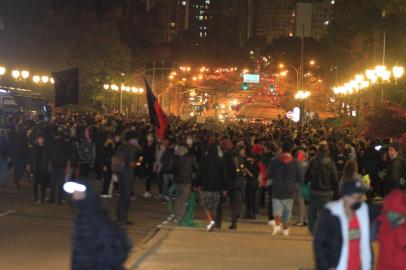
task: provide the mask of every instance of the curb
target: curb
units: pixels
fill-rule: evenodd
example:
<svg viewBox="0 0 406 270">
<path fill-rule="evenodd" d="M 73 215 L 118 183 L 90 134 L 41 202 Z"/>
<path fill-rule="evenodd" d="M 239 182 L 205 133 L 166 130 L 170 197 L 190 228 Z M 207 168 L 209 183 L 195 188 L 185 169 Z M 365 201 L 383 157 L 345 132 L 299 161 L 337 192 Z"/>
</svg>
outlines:
<svg viewBox="0 0 406 270">
<path fill-rule="evenodd" d="M 148 234 L 132 251 L 125 264 L 125 269 L 130 270 L 137 269 L 142 262 L 155 251 L 172 230 L 170 227 L 166 226 L 158 225 L 157 227 L 151 230 Z"/>
</svg>

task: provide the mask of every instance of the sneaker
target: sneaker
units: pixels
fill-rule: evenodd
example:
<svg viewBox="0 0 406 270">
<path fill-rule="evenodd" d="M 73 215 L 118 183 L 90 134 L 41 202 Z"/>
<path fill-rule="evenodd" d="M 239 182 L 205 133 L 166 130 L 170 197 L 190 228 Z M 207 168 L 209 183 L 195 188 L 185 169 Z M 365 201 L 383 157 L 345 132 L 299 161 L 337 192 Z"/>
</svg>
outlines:
<svg viewBox="0 0 406 270">
<path fill-rule="evenodd" d="M 289 236 L 289 229 L 284 229 L 282 232 L 283 236 Z"/>
<path fill-rule="evenodd" d="M 102 198 L 112 198 L 112 196 L 108 194 L 103 194 L 99 196 Z"/>
<path fill-rule="evenodd" d="M 163 224 L 167 224 L 172 223 L 175 218 L 175 216 L 174 215 L 170 215 L 163 223 Z"/>
<path fill-rule="evenodd" d="M 274 236 L 281 233 L 282 231 L 282 229 L 280 225 L 278 226 L 279 225 L 275 225 L 273 231 L 272 235 Z"/>
<path fill-rule="evenodd" d="M 151 198 L 152 197 L 151 193 L 147 192 L 145 192 L 142 196 L 142 197 L 147 198 Z"/>
<path fill-rule="evenodd" d="M 268 222 L 268 226 L 275 226 L 276 224 L 274 220 L 269 220 Z"/>
<path fill-rule="evenodd" d="M 210 224 L 206 226 L 208 232 L 212 232 L 215 226 L 215 223 L 216 222 L 212 221 L 209 223 Z"/>
<path fill-rule="evenodd" d="M 305 222 L 299 221 L 298 222 L 294 224 L 294 226 L 298 226 L 301 227 L 306 226 Z"/>
</svg>

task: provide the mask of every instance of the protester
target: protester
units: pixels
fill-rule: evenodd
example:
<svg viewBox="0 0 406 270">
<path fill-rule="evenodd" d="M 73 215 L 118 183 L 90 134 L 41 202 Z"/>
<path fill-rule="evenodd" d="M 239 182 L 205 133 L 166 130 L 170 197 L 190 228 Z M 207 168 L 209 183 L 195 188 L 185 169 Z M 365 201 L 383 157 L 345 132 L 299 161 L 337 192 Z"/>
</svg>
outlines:
<svg viewBox="0 0 406 270">
<path fill-rule="evenodd" d="M 88 180 L 80 180 L 77 184 L 85 187 L 84 190 L 72 190 L 72 197 L 74 205 L 78 209 L 74 223 L 72 259 L 72 270 L 82 270 L 86 269 L 99 270 L 124 270 L 124 264 L 131 249 L 131 244 L 125 231 L 120 227 L 112 222 L 109 218 L 107 213 Z"/>
<path fill-rule="evenodd" d="M 406 171 L 405 162 L 399 158 L 399 154 L 400 146 L 398 143 L 390 143 L 388 150 L 388 154 L 389 160 L 386 169 L 386 174 L 384 177 L 383 190 L 384 188 L 384 195 L 388 194 L 393 190 L 399 187 L 400 183 L 400 179 L 402 178 L 406 179 Z"/>
<path fill-rule="evenodd" d="M 175 223 L 183 218 L 185 214 L 186 206 L 186 202 L 189 196 L 192 187 L 193 177 L 193 173 L 197 171 L 197 165 L 195 157 L 191 154 L 186 146 L 180 144 L 175 148 L 175 152 L 173 160 L 173 184 L 174 182 L 176 196 L 173 203 L 174 209 L 174 218 L 173 222 Z"/>
<path fill-rule="evenodd" d="M 134 172 L 137 140 L 134 132 L 129 131 L 126 135 L 125 140 L 117 149 L 115 154 L 112 158 L 112 172 L 118 174 L 119 190 L 120 195 L 119 196 L 117 208 L 117 222 L 126 225 L 132 226 L 134 223 L 128 219 L 128 212 L 130 208 L 131 197 L 133 189 L 134 179 Z"/>
<path fill-rule="evenodd" d="M 103 185 L 101 195 L 102 198 L 112 198 L 113 186 L 111 182 L 113 174 L 112 172 L 111 161 L 114 154 L 116 150 L 116 145 L 114 140 L 110 137 L 108 137 L 105 142 L 104 146 L 102 149 L 102 156 L 100 159 L 102 170 Z"/>
<path fill-rule="evenodd" d="M 74 148 L 70 136 L 67 132 L 59 131 L 51 143 L 50 148 L 50 165 L 51 169 L 50 176 L 50 195 L 49 202 L 52 203 L 56 202 L 57 204 L 61 204 L 64 198 L 64 193 L 62 188 L 66 178 L 71 175 L 71 171 L 72 161 L 74 157 Z"/>
<path fill-rule="evenodd" d="M 316 269 L 324 269 L 351 270 L 360 269 L 367 270 L 372 269 L 372 252 L 370 234 L 370 223 L 375 220 L 377 214 L 372 207 L 368 206 L 363 200 L 366 190 L 360 180 L 343 182 L 340 192 L 341 198 L 337 201 L 327 203 L 319 219 L 314 238 L 314 248 L 316 264 Z"/>
<path fill-rule="evenodd" d="M 289 236 L 289 223 L 291 218 L 293 205 L 293 200 L 297 191 L 297 185 L 302 182 L 303 176 L 298 163 L 294 159 L 291 154 L 292 146 L 290 142 L 284 141 L 282 148 L 282 152 L 277 158 L 272 161 L 268 170 L 270 179 L 272 179 L 272 196 L 273 212 L 275 220 L 275 225 L 273 231 L 273 235 L 276 235 L 282 232 L 284 236 Z M 282 231 L 281 222 L 283 226 L 283 230 Z"/>
<path fill-rule="evenodd" d="M 401 270 L 405 268 L 406 262 L 406 182 L 401 184 L 401 189 L 397 189 L 391 192 L 385 199 L 382 212 L 379 218 L 380 223 L 378 236 L 379 246 L 379 252 L 377 268 L 379 270 L 384 270 L 388 269 L 395 270 Z"/>
<path fill-rule="evenodd" d="M 203 156 L 199 166 L 197 177 L 197 185 L 201 190 L 201 199 L 208 222 L 207 229 L 208 231 L 212 231 L 215 226 L 215 215 L 218 209 L 219 204 L 222 196 L 226 196 L 228 188 L 228 181 L 226 177 L 226 171 L 224 161 L 219 155 L 219 151 L 218 147 L 214 142 L 208 146 L 208 150 L 207 154 Z"/>
<path fill-rule="evenodd" d="M 27 166 L 27 171 L 31 172 L 33 176 L 33 198 L 34 202 L 39 203 L 39 202 L 43 203 L 45 202 L 46 190 L 49 185 L 49 175 L 50 159 L 50 155 L 49 150 L 45 144 L 45 140 L 44 136 L 40 134 L 37 138 L 33 147 L 32 152 L 31 160 Z M 38 188 L 40 186 L 41 196 L 40 200 L 38 197 Z"/>
<path fill-rule="evenodd" d="M 337 193 L 338 189 L 338 176 L 336 167 L 329 155 L 329 149 L 327 144 L 320 144 L 318 151 L 317 157 L 311 161 L 305 175 L 305 183 L 310 184 L 310 192 L 308 212 L 309 224 L 309 230 L 312 234 L 319 215 L 325 204 L 333 200 L 334 193 Z"/>
<path fill-rule="evenodd" d="M 148 134 L 147 137 L 147 141 L 143 148 L 143 161 L 144 163 L 143 172 L 145 179 L 145 192 L 142 196 L 146 198 L 150 198 L 152 197 L 151 190 L 152 181 L 154 173 L 153 171 L 153 167 L 155 160 L 156 143 L 152 134 Z"/>
</svg>

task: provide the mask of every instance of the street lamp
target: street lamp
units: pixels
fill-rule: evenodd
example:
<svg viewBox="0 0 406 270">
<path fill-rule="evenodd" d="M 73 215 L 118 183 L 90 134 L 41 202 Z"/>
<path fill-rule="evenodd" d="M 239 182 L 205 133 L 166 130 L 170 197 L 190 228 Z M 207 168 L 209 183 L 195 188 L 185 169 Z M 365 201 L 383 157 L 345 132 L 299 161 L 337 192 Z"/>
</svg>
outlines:
<svg viewBox="0 0 406 270">
<path fill-rule="evenodd" d="M 316 62 L 315 61 L 315 60 L 311 60 L 310 59 L 309 64 L 313 66 L 313 64 L 314 66 Z"/>
<path fill-rule="evenodd" d="M 28 78 L 30 74 L 28 71 L 24 70 L 22 71 L 21 72 L 21 76 L 24 80 Z"/>
<path fill-rule="evenodd" d="M 12 72 L 12 76 L 14 79 L 18 79 L 20 76 L 20 71 L 18 70 L 13 70 Z"/>
<path fill-rule="evenodd" d="M 404 67 L 402 66 L 394 66 L 392 69 L 392 73 L 395 79 L 395 83 L 397 84 L 397 80 L 403 76 L 404 74 Z"/>
<path fill-rule="evenodd" d="M 41 80 L 43 83 L 48 83 L 49 79 L 49 77 L 47 76 L 43 76 L 42 75 Z"/>
<path fill-rule="evenodd" d="M 40 76 L 36 75 L 34 76 L 33 77 L 33 82 L 37 84 L 40 83 L 41 79 Z"/>
<path fill-rule="evenodd" d="M 109 84 L 105 84 L 104 83 L 103 88 L 106 90 L 110 89 L 110 85 Z"/>
<path fill-rule="evenodd" d="M 6 68 L 2 66 L 0 66 L 0 76 L 3 76 L 6 72 Z"/>
<path fill-rule="evenodd" d="M 50 79 L 50 83 L 53 84 L 55 83 L 54 78 L 51 77 Z"/>
<path fill-rule="evenodd" d="M 310 91 L 299 90 L 295 95 L 295 99 L 302 100 L 309 98 L 311 94 Z"/>
</svg>

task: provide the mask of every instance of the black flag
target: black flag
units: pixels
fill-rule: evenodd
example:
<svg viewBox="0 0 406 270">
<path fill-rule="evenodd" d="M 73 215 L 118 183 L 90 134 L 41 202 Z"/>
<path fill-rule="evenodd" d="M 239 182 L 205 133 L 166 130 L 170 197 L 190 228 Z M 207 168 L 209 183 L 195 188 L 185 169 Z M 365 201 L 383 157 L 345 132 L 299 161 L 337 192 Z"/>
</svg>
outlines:
<svg viewBox="0 0 406 270">
<path fill-rule="evenodd" d="M 52 75 L 54 79 L 55 95 L 55 107 L 61 107 L 68 104 L 72 104 L 77 105 L 79 102 L 79 68 L 72 69 L 58 72 L 53 72 Z"/>
</svg>

